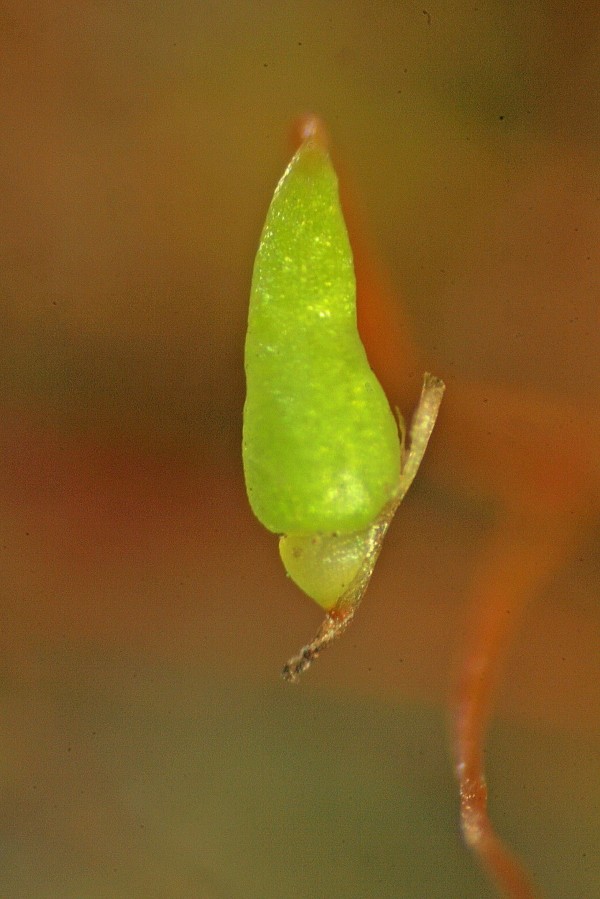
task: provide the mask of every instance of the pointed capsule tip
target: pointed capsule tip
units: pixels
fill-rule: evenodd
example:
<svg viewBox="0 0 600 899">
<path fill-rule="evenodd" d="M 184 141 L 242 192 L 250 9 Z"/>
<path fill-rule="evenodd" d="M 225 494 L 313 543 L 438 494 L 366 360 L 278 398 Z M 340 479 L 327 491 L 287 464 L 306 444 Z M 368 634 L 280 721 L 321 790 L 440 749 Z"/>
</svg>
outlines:
<svg viewBox="0 0 600 899">
<path fill-rule="evenodd" d="M 298 117 L 293 123 L 291 131 L 291 139 L 292 145 L 295 151 L 303 142 L 310 140 L 314 141 L 319 144 L 325 149 L 329 149 L 329 135 L 325 123 L 320 117 L 315 114 L 310 113 Z"/>
</svg>

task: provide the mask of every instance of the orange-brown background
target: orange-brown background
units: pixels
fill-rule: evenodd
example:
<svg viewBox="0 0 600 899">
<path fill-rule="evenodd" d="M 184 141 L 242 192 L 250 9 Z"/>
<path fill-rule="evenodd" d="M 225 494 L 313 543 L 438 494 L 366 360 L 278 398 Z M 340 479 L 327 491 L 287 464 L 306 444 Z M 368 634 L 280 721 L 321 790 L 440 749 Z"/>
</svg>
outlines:
<svg viewBox="0 0 600 899">
<path fill-rule="evenodd" d="M 372 896 L 481 897 L 489 893 L 458 840 L 452 780 L 444 743 L 443 706 L 464 622 L 469 576 L 490 524 L 490 509 L 471 500 L 460 483 L 443 490 L 422 480 L 398 516 L 368 597 L 352 630 L 295 692 L 276 681 L 280 664 L 315 630 L 319 613 L 287 583 L 278 564 L 275 541 L 253 521 L 245 503 L 239 458 L 243 333 L 252 260 L 269 197 L 286 161 L 285 137 L 292 117 L 310 109 L 321 113 L 361 195 L 369 222 L 426 358 L 435 359 L 451 390 L 453 376 L 503 384 L 585 409 L 597 406 L 600 377 L 598 357 L 599 121 L 598 14 L 573 2 L 456 4 L 210 3 L 5 3 L 0 16 L 0 270 L 2 654 L 1 823 L 7 861 L 0 875 L 0 893 L 19 897 L 232 897 L 278 899 L 292 891 L 330 899 Z M 511 657 L 489 753 L 497 824 L 525 855 L 550 896 L 592 896 L 600 887 L 595 838 L 599 824 L 598 737 L 598 527 L 528 611 Z M 562 440 L 578 442 L 565 420 Z M 512 447 L 498 446 L 498 466 Z"/>
</svg>

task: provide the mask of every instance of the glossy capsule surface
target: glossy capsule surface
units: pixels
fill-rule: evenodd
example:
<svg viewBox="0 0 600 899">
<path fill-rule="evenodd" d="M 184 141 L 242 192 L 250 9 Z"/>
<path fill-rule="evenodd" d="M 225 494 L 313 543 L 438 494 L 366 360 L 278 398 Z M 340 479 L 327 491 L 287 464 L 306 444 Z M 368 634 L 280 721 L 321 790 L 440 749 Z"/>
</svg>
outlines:
<svg viewBox="0 0 600 899">
<path fill-rule="evenodd" d="M 381 386 L 371 370 L 356 326 L 356 290 L 351 250 L 339 200 L 337 179 L 325 146 L 316 137 L 307 138 L 294 156 L 275 191 L 263 231 L 253 273 L 245 354 L 247 388 L 243 432 L 243 460 L 248 497 L 254 513 L 266 528 L 279 535 L 314 536 L 355 533 L 370 526 L 395 492 L 400 476 L 400 443 L 396 421 Z"/>
</svg>

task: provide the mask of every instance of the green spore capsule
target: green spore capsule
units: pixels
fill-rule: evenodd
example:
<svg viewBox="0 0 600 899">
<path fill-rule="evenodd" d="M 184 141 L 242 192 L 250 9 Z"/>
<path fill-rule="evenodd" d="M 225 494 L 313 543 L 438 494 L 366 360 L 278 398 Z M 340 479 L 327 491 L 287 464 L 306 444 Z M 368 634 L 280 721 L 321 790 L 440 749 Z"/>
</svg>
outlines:
<svg viewBox="0 0 600 899">
<path fill-rule="evenodd" d="M 248 496 L 254 513 L 267 529 L 278 534 L 314 535 L 335 531 L 344 534 L 367 527 L 393 495 L 400 474 L 400 449 L 397 425 L 382 389 L 369 366 L 356 326 L 356 292 L 351 249 L 339 201 L 337 179 L 326 149 L 316 140 L 307 140 L 297 151 L 275 191 L 261 238 L 253 275 L 245 356 L 247 389 L 244 423 L 243 457 Z"/>
<path fill-rule="evenodd" d="M 309 135 L 295 154 L 276 189 L 267 216 L 254 266 L 245 353 L 247 387 L 243 431 L 243 463 L 248 497 L 255 515 L 268 530 L 280 535 L 280 555 L 290 577 L 329 613 L 324 628 L 296 666 L 285 674 L 293 679 L 350 618 L 366 587 L 387 526 L 414 473 L 406 480 L 402 471 L 403 452 L 397 423 L 384 393 L 368 363 L 356 324 L 356 288 L 351 249 L 339 199 L 337 179 L 326 148 L 317 135 Z"/>
</svg>

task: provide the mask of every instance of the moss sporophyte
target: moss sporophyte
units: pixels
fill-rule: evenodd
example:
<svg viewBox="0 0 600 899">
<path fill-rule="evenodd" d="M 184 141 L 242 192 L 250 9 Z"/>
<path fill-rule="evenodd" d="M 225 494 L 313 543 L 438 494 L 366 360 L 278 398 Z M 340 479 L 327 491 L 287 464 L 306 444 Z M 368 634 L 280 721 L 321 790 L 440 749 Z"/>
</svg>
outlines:
<svg viewBox="0 0 600 899">
<path fill-rule="evenodd" d="M 432 431 L 444 390 L 443 382 L 426 373 L 421 398 L 412 421 L 407 448 L 402 417 L 396 418 L 369 363 L 357 329 L 355 279 L 351 249 L 339 198 L 337 178 L 320 130 L 309 129 L 275 190 L 261 237 L 253 273 L 245 351 L 247 389 L 243 427 L 243 460 L 248 499 L 255 515 L 266 528 L 279 536 L 280 557 L 290 578 L 326 611 L 326 617 L 315 638 L 284 666 L 283 677 L 294 680 L 349 623 L 367 587 L 388 526 L 416 474 Z"/>
<path fill-rule="evenodd" d="M 275 191 L 259 246 L 252 285 L 246 348 L 247 397 L 244 414 L 244 466 L 251 507 L 264 526 L 280 536 L 280 554 L 290 578 L 325 610 L 326 617 L 314 639 L 283 667 L 284 678 L 293 681 L 350 622 L 366 589 L 389 524 L 417 472 L 432 431 L 444 390 L 443 382 L 427 373 L 405 447 L 403 416 L 394 417 L 379 382 L 369 366 L 356 324 L 356 281 L 361 309 L 360 326 L 390 390 L 405 387 L 420 357 L 407 329 L 396 328 L 398 305 L 378 275 L 346 189 L 343 196 L 354 252 L 353 259 L 323 124 L 313 115 L 299 120 L 294 139 L 298 149 Z M 472 609 L 455 689 L 450 700 L 450 729 L 464 840 L 501 894 L 508 899 L 538 899 L 539 894 L 526 868 L 497 834 L 489 815 L 483 750 L 498 673 L 517 620 L 530 598 L 573 550 L 581 521 L 587 521 L 590 479 L 598 453 L 597 425 L 574 409 L 485 382 L 476 385 L 454 377 L 447 418 L 468 426 L 442 428 L 430 458 L 430 473 L 496 497 L 502 511 L 482 551 L 472 587 Z M 497 465 L 497 445 L 517 416 L 532 426 L 516 444 L 522 448 L 502 457 L 506 467 Z M 582 453 L 565 455 L 559 423 L 577 420 Z M 494 420 L 480 407 L 493 395 Z"/>
</svg>

